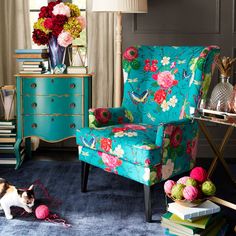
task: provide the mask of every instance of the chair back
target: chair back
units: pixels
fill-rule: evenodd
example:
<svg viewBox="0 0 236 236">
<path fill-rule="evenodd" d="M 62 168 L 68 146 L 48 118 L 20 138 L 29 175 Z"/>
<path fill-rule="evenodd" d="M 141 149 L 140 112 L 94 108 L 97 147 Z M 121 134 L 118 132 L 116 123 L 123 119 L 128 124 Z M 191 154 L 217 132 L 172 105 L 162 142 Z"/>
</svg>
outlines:
<svg viewBox="0 0 236 236">
<path fill-rule="evenodd" d="M 124 91 L 122 106 L 129 111 L 129 115 L 133 116 L 134 122 L 139 123 L 156 124 L 176 121 L 190 118 L 190 108 L 196 108 L 201 97 L 206 95 L 212 76 L 214 57 L 219 54 L 219 48 L 215 46 L 204 47 L 202 46 L 181 46 L 177 47 L 171 46 L 133 46 L 126 49 L 123 55 Z"/>
</svg>

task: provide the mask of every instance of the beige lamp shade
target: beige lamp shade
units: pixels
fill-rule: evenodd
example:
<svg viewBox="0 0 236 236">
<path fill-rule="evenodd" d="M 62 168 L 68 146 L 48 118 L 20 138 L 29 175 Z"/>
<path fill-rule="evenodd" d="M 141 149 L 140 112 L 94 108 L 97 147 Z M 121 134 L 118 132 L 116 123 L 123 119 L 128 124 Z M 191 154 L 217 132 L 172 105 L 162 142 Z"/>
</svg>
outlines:
<svg viewBox="0 0 236 236">
<path fill-rule="evenodd" d="M 132 13 L 147 13 L 147 0 L 93 0 L 92 11 L 99 12 L 113 12 Z"/>
</svg>

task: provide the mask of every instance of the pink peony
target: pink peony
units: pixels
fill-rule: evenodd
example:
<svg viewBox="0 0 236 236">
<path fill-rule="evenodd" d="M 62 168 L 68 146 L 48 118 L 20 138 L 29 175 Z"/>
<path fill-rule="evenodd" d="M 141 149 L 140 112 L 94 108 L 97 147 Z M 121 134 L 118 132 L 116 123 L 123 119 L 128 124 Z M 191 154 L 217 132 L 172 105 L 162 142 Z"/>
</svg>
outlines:
<svg viewBox="0 0 236 236">
<path fill-rule="evenodd" d="M 133 61 L 134 59 L 138 57 L 138 52 L 137 48 L 133 47 L 128 47 L 130 48 L 127 48 L 123 55 L 124 58 L 129 61 Z"/>
<path fill-rule="evenodd" d="M 68 17 L 72 16 L 70 14 L 70 8 L 66 5 L 64 3 L 60 3 L 56 5 L 55 5 L 52 12 L 54 15 L 64 15 Z"/>
<path fill-rule="evenodd" d="M 86 27 L 86 21 L 85 17 L 81 16 L 80 16 L 78 17 L 77 18 L 77 19 L 80 25 L 82 30 Z"/>
<path fill-rule="evenodd" d="M 58 44 L 63 47 L 66 47 L 70 45 L 71 43 L 72 45 L 73 38 L 69 32 L 64 31 L 60 33 L 57 40 L 58 40 Z"/>
<path fill-rule="evenodd" d="M 163 71 L 165 72 L 160 72 L 156 74 L 155 74 L 152 76 L 154 80 L 157 80 L 157 83 L 162 87 L 160 88 L 167 89 L 168 89 L 177 84 L 179 83 L 177 82 L 179 81 L 175 80 L 174 75 L 173 75 L 168 71 Z"/>
<path fill-rule="evenodd" d="M 120 166 L 122 163 L 122 162 L 119 158 L 119 157 L 104 153 L 100 152 L 97 153 L 101 156 L 102 160 L 104 163 L 108 168 L 106 168 L 106 172 L 107 171 L 111 172 L 113 170 L 116 174 L 117 170 L 116 172 L 116 167 Z"/>
</svg>

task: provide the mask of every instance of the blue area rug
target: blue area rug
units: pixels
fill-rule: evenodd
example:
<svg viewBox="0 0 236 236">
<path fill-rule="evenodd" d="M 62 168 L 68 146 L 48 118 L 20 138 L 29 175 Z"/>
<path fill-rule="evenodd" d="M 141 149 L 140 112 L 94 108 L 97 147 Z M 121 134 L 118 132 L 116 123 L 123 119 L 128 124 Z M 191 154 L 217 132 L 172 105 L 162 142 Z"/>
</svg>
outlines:
<svg viewBox="0 0 236 236">
<path fill-rule="evenodd" d="M 59 224 L 55 224 L 36 219 L 33 215 L 21 215 L 18 209 L 12 209 L 15 215 L 13 220 L 6 220 L 3 211 L 0 212 L 0 235 L 5 236 L 38 235 L 42 236 L 79 235 L 149 235 L 162 236 L 163 232 L 159 222 L 161 216 L 165 211 L 165 201 L 162 189 L 163 185 L 155 186 L 153 194 L 153 223 L 145 223 L 144 210 L 143 185 L 116 175 L 107 173 L 96 168 L 91 169 L 89 179 L 87 193 L 80 193 L 80 181 L 81 171 L 79 162 L 39 161 L 27 161 L 19 170 L 15 170 L 11 167 L 0 167 L 0 176 L 7 179 L 11 183 L 22 188 L 27 187 L 33 182 L 38 179 L 45 185 L 50 195 L 62 201 L 61 205 L 51 206 L 50 211 L 59 215 L 73 226 L 68 229 Z M 45 197 L 41 189 L 36 187 L 35 192 L 37 200 L 36 205 L 46 203 L 50 203 Z"/>
<path fill-rule="evenodd" d="M 80 179 L 81 175 L 80 162 L 76 161 L 69 162 L 65 161 L 50 161 L 34 160 L 25 162 L 19 170 L 15 170 L 11 167 L 0 166 L 0 177 L 6 178 L 9 182 L 21 188 L 27 187 L 36 180 L 40 180 L 47 189 L 51 196 L 62 201 L 61 205 L 51 205 L 55 202 L 50 202 L 40 188 L 36 187 L 35 192 L 37 200 L 35 205 L 46 204 L 50 205 L 50 211 L 59 215 L 72 225 L 69 229 L 60 224 L 55 224 L 36 219 L 34 215 L 21 215 L 21 210 L 13 208 L 14 219 L 9 221 L 5 219 L 4 213 L 0 210 L 0 235 L 3 236 L 39 236 L 55 236 L 105 235 L 150 235 L 160 236 L 164 235 L 159 221 L 161 216 L 165 211 L 165 200 L 163 190 L 163 184 L 156 185 L 153 190 L 153 223 L 145 223 L 144 209 L 143 186 L 138 183 L 116 175 L 108 173 L 96 168 L 91 169 L 89 179 L 87 193 L 80 193 Z M 232 184 L 220 164 L 212 177 L 217 187 L 217 196 L 232 202 L 236 203 L 236 189 Z M 228 235 L 234 235 L 233 228 L 236 224 L 236 212 L 228 208 L 222 207 L 222 212 L 227 216 L 227 220 L 230 224 L 230 229 Z M 207 160 L 198 160 L 198 165 L 208 168 L 211 161 Z M 236 164 L 231 164 L 232 173 L 236 173 Z"/>
</svg>

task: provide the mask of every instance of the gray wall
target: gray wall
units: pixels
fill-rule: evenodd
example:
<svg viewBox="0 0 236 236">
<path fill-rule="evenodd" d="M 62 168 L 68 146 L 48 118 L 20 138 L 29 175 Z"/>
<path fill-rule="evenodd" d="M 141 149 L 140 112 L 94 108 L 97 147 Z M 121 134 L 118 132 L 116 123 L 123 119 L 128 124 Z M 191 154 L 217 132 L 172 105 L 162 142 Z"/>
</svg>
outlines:
<svg viewBox="0 0 236 236">
<path fill-rule="evenodd" d="M 131 45 L 139 44 L 152 45 L 206 45 L 216 45 L 220 46 L 222 55 L 233 57 L 236 56 L 236 24 L 235 13 L 236 7 L 235 0 L 148 0 L 149 10 L 147 14 L 123 14 L 123 49 Z M 211 124 L 210 129 L 215 142 L 219 143 L 223 137 L 226 127 Z M 207 142 L 201 134 L 198 156 L 201 157 L 208 157 L 213 155 Z M 225 157 L 235 157 L 236 141 L 236 134 L 234 132 L 225 152 Z M 217 74 L 213 78 L 212 87 L 217 83 Z M 236 80 L 231 79 L 231 83 L 235 84 Z"/>
</svg>

